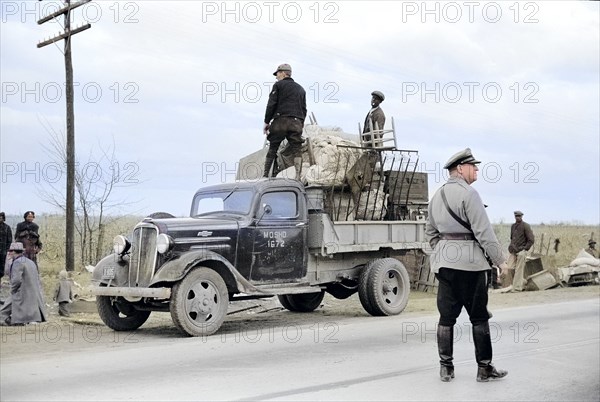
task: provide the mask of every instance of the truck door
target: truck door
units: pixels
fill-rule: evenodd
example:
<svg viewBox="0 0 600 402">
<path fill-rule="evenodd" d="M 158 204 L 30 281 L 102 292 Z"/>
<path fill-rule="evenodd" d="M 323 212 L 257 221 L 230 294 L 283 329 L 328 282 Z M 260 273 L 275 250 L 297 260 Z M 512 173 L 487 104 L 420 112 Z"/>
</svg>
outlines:
<svg viewBox="0 0 600 402">
<path fill-rule="evenodd" d="M 289 282 L 305 277 L 307 270 L 307 254 L 306 244 L 307 232 L 306 209 L 303 195 L 293 190 L 265 192 L 261 197 L 256 216 L 257 221 L 254 234 L 253 250 L 250 280 L 260 282 Z"/>
</svg>

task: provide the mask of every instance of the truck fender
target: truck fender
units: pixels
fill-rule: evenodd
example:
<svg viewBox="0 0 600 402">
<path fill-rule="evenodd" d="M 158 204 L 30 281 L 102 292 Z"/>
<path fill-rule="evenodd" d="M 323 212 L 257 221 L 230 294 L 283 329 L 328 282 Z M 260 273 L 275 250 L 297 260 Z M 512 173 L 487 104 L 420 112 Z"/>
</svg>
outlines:
<svg viewBox="0 0 600 402">
<path fill-rule="evenodd" d="M 129 269 L 128 258 L 124 259 L 113 253 L 100 260 L 96 265 L 93 271 L 91 282 L 100 285 L 106 285 L 110 282 L 111 286 L 127 286 L 129 273 Z M 112 281 L 103 277 L 105 270 L 112 268 L 115 276 Z"/>
<path fill-rule="evenodd" d="M 221 255 L 210 250 L 199 250 L 188 252 L 182 255 L 178 259 L 167 262 L 161 268 L 154 276 L 149 286 L 162 282 L 176 282 L 182 280 L 187 274 L 191 270 L 200 264 L 214 269 L 221 274 L 229 288 L 237 288 L 237 290 L 242 291 L 253 287 L 237 270 L 230 262 Z M 224 271 L 219 267 L 224 267 Z"/>
</svg>

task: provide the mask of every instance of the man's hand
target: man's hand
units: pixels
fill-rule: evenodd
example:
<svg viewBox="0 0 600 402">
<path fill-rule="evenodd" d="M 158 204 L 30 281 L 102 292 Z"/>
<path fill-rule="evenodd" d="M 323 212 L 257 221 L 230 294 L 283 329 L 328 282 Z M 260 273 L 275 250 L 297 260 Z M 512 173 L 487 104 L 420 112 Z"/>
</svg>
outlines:
<svg viewBox="0 0 600 402">
<path fill-rule="evenodd" d="M 500 264 L 499 267 L 501 270 L 501 275 L 507 275 L 508 273 L 509 268 L 506 262 L 504 262 Z"/>
<path fill-rule="evenodd" d="M 268 135 L 269 130 L 270 126 L 270 124 L 268 123 L 264 123 L 263 130 L 264 135 Z"/>
</svg>

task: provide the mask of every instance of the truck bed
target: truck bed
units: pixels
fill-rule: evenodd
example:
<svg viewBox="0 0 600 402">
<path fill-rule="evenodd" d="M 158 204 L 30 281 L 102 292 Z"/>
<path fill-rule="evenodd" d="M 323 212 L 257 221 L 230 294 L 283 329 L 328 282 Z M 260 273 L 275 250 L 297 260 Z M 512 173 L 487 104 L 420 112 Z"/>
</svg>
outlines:
<svg viewBox="0 0 600 402">
<path fill-rule="evenodd" d="M 425 240 L 425 221 L 348 221 L 332 222 L 327 214 L 319 213 L 309 215 L 309 234 L 308 245 L 311 253 L 320 254 L 324 256 L 340 253 L 375 251 L 383 249 L 402 250 L 423 249 L 429 246 Z"/>
</svg>

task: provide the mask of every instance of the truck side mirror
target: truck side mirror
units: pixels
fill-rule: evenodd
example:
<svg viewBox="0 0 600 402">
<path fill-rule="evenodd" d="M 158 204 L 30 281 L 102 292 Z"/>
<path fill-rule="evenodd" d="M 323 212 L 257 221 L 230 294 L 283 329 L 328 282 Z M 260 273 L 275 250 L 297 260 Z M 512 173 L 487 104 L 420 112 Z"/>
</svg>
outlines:
<svg viewBox="0 0 600 402">
<path fill-rule="evenodd" d="M 262 206 L 262 210 L 259 217 L 257 218 L 256 222 L 260 222 L 265 215 L 269 215 L 272 214 L 272 207 L 268 204 L 263 204 Z"/>
</svg>

